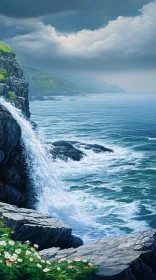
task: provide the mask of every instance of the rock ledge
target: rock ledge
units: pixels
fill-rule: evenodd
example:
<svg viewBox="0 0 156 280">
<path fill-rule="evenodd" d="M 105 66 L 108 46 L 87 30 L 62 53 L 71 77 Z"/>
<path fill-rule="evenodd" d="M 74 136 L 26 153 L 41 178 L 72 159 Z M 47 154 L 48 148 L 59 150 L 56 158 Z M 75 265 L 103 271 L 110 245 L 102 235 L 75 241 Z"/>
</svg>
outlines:
<svg viewBox="0 0 156 280">
<path fill-rule="evenodd" d="M 53 247 L 59 247 L 63 249 L 65 248 L 76 247 L 81 246 L 83 243 L 81 239 L 72 235 L 72 229 L 65 223 L 56 219 L 50 217 L 37 212 L 34 210 L 22 208 L 4 203 L 0 203 L 0 215 L 2 216 L 2 220 L 6 223 L 6 225 L 15 231 L 14 237 L 13 235 L 14 240 L 24 241 L 29 240 L 33 244 L 38 244 L 40 250 L 47 248 Z"/>
</svg>

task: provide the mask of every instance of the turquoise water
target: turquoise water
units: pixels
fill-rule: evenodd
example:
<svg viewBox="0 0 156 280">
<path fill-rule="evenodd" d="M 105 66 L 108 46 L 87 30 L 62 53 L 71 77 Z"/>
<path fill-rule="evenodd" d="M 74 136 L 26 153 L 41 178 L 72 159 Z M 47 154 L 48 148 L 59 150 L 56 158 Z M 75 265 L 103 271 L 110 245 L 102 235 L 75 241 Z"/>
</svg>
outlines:
<svg viewBox="0 0 156 280">
<path fill-rule="evenodd" d="M 61 101 L 36 101 L 30 103 L 32 118 L 38 125 L 45 138 L 45 142 L 50 143 L 57 140 L 77 140 L 86 143 L 98 143 L 110 148 L 114 149 L 114 154 L 105 153 L 101 154 L 96 154 L 89 150 L 87 152 L 87 156 L 79 162 L 67 161 L 69 162 L 63 162 L 59 160 L 54 164 L 55 168 L 54 173 L 65 186 L 69 187 L 81 210 L 82 217 L 85 221 L 83 226 L 72 225 L 74 233 L 81 235 L 86 242 L 105 236 L 123 235 L 129 233 L 151 228 L 156 228 L 156 94 L 132 94 L 128 93 L 120 94 L 116 94 L 93 95 L 89 97 L 75 97 L 71 99 L 63 97 Z"/>
</svg>

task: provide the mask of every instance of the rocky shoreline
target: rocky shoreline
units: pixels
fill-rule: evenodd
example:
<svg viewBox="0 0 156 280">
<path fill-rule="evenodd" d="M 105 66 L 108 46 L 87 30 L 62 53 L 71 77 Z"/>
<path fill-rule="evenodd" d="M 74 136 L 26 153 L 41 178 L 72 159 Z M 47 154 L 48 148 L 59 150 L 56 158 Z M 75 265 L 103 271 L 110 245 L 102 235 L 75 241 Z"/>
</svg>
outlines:
<svg viewBox="0 0 156 280">
<path fill-rule="evenodd" d="M 38 243 L 41 255 L 46 259 L 54 260 L 58 260 L 62 258 L 72 259 L 76 257 L 81 258 L 86 258 L 96 265 L 100 265 L 101 270 L 97 272 L 93 279 L 128 280 L 156 280 L 156 233 L 153 231 L 147 231 L 126 236 L 119 238 L 104 238 L 89 245 L 84 245 L 81 239 L 72 235 L 72 229 L 65 223 L 45 215 L 38 213 L 34 210 L 28 209 L 29 205 L 29 192 L 31 184 L 29 177 L 26 159 L 26 155 L 21 140 L 21 132 L 20 127 L 7 110 L 0 104 L 0 202 L 0 211 L 1 219 L 11 228 L 15 231 L 14 239 L 24 241 L 28 239 L 33 243 Z M 29 120 L 30 116 L 28 94 L 28 84 L 23 77 L 23 71 L 12 53 L 8 53 L 0 52 L 0 68 L 7 73 L 6 79 L 0 82 L 0 95 L 11 102 L 18 108 L 20 108 L 24 116 Z M 74 143 L 62 145 L 54 143 L 56 157 L 59 149 L 64 149 L 65 157 L 70 156 L 66 153 L 70 145 L 71 151 L 81 158 L 83 155 L 78 149 L 83 143 L 77 143 L 77 148 L 73 147 Z M 90 146 L 86 145 L 86 149 L 95 149 L 95 153 L 104 148 L 103 152 L 114 152 L 104 147 Z"/>
</svg>

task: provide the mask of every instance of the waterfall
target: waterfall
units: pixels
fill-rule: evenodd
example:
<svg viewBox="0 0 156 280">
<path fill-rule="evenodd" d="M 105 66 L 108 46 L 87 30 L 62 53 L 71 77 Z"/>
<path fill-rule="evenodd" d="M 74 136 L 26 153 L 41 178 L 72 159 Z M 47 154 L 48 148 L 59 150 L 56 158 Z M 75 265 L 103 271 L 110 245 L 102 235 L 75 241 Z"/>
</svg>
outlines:
<svg viewBox="0 0 156 280">
<path fill-rule="evenodd" d="M 50 156 L 38 138 L 36 133 L 33 129 L 29 121 L 25 119 L 22 115 L 21 111 L 8 102 L 6 102 L 1 96 L 0 100 L 0 104 L 4 106 L 11 114 L 13 118 L 17 121 L 21 129 L 21 136 L 25 149 L 29 175 L 34 191 L 37 196 L 37 210 L 43 213 L 52 213 L 52 215 L 64 220 L 68 221 L 70 216 L 76 211 L 74 203 L 73 198 L 71 200 L 70 194 L 64 186 L 55 176 L 55 169 L 54 164 Z"/>
</svg>

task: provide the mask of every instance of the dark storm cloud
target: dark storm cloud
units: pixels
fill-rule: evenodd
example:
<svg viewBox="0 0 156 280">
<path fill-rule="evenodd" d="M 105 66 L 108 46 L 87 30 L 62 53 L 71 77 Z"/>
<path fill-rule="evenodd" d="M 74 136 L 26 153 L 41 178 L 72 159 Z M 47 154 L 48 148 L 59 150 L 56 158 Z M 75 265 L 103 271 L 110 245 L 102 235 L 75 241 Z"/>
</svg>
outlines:
<svg viewBox="0 0 156 280">
<path fill-rule="evenodd" d="M 155 15 L 156 11 L 156 0 L 144 6 L 140 11 L 139 15 L 132 17 L 124 17 L 120 16 L 106 25 L 98 29 L 93 30 L 88 30 L 84 29 L 78 32 L 65 34 L 61 34 L 51 25 L 44 24 L 40 18 L 21 19 L 11 18 L 0 16 L 0 23 L 6 31 L 15 34 L 13 37 L 7 39 L 10 44 L 23 60 L 33 62 L 35 65 L 39 63 L 48 66 L 72 69 L 93 69 L 106 70 L 116 68 L 116 69 L 125 68 L 126 69 L 134 67 L 143 68 L 148 67 L 153 68 L 155 64 L 156 52 L 155 46 L 156 44 L 156 19 Z"/>
<path fill-rule="evenodd" d="M 77 31 L 83 29 L 94 29 L 104 25 L 110 20 L 114 20 L 117 16 L 121 15 L 126 16 L 134 16 L 138 13 L 138 9 L 142 7 L 143 4 L 146 4 L 150 1 L 146 0 L 1 0 L 0 7 L 0 14 L 12 17 L 21 18 L 35 17 L 44 16 L 43 20 L 46 24 L 50 24 L 57 29 L 62 31 L 73 30 Z"/>
<path fill-rule="evenodd" d="M 152 69 L 156 67 L 155 63 L 156 59 L 156 16 L 156 0 L 145 5 L 141 8 L 137 15 L 129 16 L 120 16 L 121 14 L 117 8 L 116 3 L 122 3 L 122 10 L 129 12 L 127 8 L 130 2 L 133 8 L 147 2 L 142 0 L 138 1 L 129 0 L 125 1 L 120 0 L 96 1 L 96 5 L 92 6 L 93 0 L 73 1 L 74 6 L 69 5 L 70 1 L 64 1 L 66 10 L 59 6 L 55 5 L 55 13 L 50 16 L 27 18 L 28 14 L 26 12 L 25 17 L 12 17 L 0 15 L 0 34 L 1 40 L 7 41 L 18 55 L 18 57 L 23 64 L 29 64 L 39 66 L 43 68 L 68 69 L 72 69 L 79 70 L 83 69 L 91 71 L 97 70 L 104 71 L 126 69 L 145 69 L 147 68 Z M 110 20 L 110 14 L 106 13 L 105 18 L 101 19 L 101 27 L 93 28 L 97 21 L 96 17 L 102 10 L 104 3 L 111 9 L 110 3 L 114 4 L 112 11 L 112 16 L 114 11 L 119 15 L 115 19 L 105 23 L 106 18 Z M 50 24 L 49 22 L 52 18 L 61 25 L 58 29 L 56 24 Z M 71 21 L 71 17 L 73 17 L 74 32 L 70 29 Z M 86 14 L 86 20 L 83 22 L 81 15 Z M 19 0 L 22 6 L 24 2 L 28 6 L 29 2 Z M 37 13 L 40 9 L 37 8 L 41 2 L 37 1 L 38 5 L 35 12 Z M 61 32 L 61 26 L 67 32 Z M 91 16 L 93 25 L 89 24 Z M 78 24 L 74 22 L 75 16 Z M 85 30 L 86 23 L 89 27 Z M 33 8 L 36 1 L 33 0 Z M 47 3 L 54 3 L 54 0 Z M 17 0 L 12 2 L 17 4 Z M 82 28 L 79 27 L 81 22 Z M 66 18 L 66 22 L 62 20 Z M 69 26 L 67 23 L 69 18 Z"/>
</svg>

